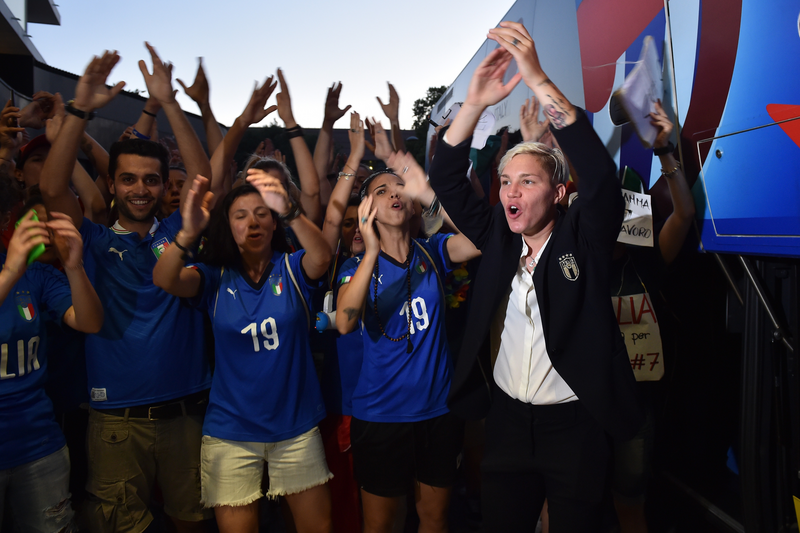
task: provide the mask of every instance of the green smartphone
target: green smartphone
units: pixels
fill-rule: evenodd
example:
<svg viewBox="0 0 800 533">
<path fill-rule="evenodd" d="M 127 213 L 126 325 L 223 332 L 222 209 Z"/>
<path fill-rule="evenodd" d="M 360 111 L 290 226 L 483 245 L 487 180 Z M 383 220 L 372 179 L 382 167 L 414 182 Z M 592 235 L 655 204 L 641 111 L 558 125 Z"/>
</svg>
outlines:
<svg viewBox="0 0 800 533">
<path fill-rule="evenodd" d="M 27 261 L 27 265 L 31 265 L 37 259 L 45 252 L 45 244 L 41 243 L 34 247 L 29 254 Z M 39 222 L 39 219 L 35 210 L 33 210 L 33 215 L 32 220 Z M 18 220 L 15 225 L 16 229 L 24 219 L 25 215 Z"/>
</svg>

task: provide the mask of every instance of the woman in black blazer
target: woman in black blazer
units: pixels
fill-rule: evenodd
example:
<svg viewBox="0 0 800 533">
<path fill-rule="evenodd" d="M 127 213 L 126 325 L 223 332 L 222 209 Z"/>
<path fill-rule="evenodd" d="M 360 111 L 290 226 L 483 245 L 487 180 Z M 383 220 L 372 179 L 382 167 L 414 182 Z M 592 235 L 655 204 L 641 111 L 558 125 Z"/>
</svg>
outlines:
<svg viewBox="0 0 800 533">
<path fill-rule="evenodd" d="M 633 374 L 608 297 L 608 275 L 611 255 L 623 216 L 623 204 L 615 166 L 582 109 L 574 108 L 541 69 L 533 40 L 521 23 L 503 22 L 488 35 L 500 45 L 475 70 L 465 102 L 450 128 L 442 134 L 430 172 L 431 184 L 455 224 L 482 251 L 483 257 L 473 285 L 473 299 L 449 397 L 450 410 L 471 420 L 486 417 L 486 453 L 483 465 L 483 516 L 489 531 L 533 531 L 544 498 L 548 499 L 552 533 L 590 531 L 596 526 L 608 463 L 608 434 L 621 437 L 633 435 L 640 420 Z M 475 197 L 465 179 L 471 135 L 483 110 L 505 98 L 522 79 L 542 104 L 555 136 L 581 179 L 581 194 L 567 213 L 558 205 L 565 192 L 566 178 L 549 169 L 541 158 L 523 153 L 501 164 L 501 203 L 493 207 Z M 503 368 L 532 369 L 529 376 L 523 371 L 492 371 L 489 348 L 493 321 L 500 331 L 499 359 Z M 503 76 L 513 57 L 520 71 L 504 86 Z M 527 335 L 527 322 L 543 342 L 531 344 L 518 336 Z M 513 321 L 515 305 L 527 297 L 528 306 L 519 305 L 524 320 Z M 519 281 L 530 280 L 527 296 Z M 528 387 L 517 388 L 518 379 Z"/>
</svg>

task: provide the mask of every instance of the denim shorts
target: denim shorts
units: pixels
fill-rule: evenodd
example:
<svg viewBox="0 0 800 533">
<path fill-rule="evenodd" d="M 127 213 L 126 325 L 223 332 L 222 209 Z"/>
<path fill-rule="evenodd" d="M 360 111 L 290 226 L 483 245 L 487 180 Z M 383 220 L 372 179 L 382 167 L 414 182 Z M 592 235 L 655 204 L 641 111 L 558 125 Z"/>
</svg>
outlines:
<svg viewBox="0 0 800 533">
<path fill-rule="evenodd" d="M 220 506 L 244 506 L 262 497 L 262 482 L 265 461 L 268 465 L 269 485 L 267 497 L 271 498 L 300 492 L 323 484 L 333 477 L 327 465 L 319 428 L 315 427 L 305 433 L 289 439 L 273 443 L 231 441 L 208 436 L 203 436 L 201 457 L 202 503 L 208 508 Z"/>
<path fill-rule="evenodd" d="M 64 531 L 68 533 L 77 530 L 72 521 L 74 513 L 71 505 L 69 489 L 69 478 L 70 466 L 68 450 L 65 445 L 58 451 L 37 460 L 12 468 L 0 471 L 0 527 L 3 521 L 4 503 L 8 503 L 8 510 L 14 531 Z"/>
</svg>

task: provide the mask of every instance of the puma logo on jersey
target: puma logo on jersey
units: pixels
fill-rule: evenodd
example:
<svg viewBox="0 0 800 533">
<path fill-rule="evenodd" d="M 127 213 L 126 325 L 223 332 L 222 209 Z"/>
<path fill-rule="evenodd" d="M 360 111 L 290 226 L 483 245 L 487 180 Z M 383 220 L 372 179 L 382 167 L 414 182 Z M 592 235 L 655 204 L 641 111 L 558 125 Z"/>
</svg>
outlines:
<svg viewBox="0 0 800 533">
<path fill-rule="evenodd" d="M 227 291 L 228 292 L 233 296 L 234 300 L 236 299 L 236 295 L 235 293 L 239 291 L 237 290 L 233 290 L 230 288 L 228 288 Z"/>
<path fill-rule="evenodd" d="M 109 248 L 108 252 L 112 252 L 118 254 L 121 261 L 124 261 L 123 256 L 124 253 L 128 251 L 127 249 L 125 250 L 120 251 L 113 247 Z"/>
<path fill-rule="evenodd" d="M 373 272 L 372 278 L 373 276 L 373 279 L 377 279 L 378 282 L 381 286 L 382 284 L 382 279 L 383 273 L 376 277 L 374 273 Z"/>
</svg>

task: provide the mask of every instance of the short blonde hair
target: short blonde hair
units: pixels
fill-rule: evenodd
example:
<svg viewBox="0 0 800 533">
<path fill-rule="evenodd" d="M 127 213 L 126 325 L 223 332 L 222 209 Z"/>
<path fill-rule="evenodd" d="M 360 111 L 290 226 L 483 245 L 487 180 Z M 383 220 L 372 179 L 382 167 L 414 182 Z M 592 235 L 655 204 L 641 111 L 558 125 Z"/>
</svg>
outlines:
<svg viewBox="0 0 800 533">
<path fill-rule="evenodd" d="M 536 142 L 524 142 L 518 144 L 506 152 L 499 164 L 498 169 L 498 176 L 502 175 L 505 167 L 516 155 L 531 155 L 537 158 L 545 171 L 549 174 L 553 185 L 562 184 L 566 185 L 569 175 L 565 158 L 560 149 L 552 148 L 542 143 Z"/>
</svg>

